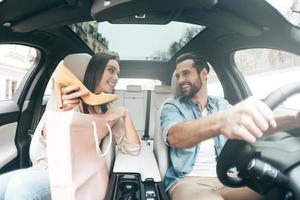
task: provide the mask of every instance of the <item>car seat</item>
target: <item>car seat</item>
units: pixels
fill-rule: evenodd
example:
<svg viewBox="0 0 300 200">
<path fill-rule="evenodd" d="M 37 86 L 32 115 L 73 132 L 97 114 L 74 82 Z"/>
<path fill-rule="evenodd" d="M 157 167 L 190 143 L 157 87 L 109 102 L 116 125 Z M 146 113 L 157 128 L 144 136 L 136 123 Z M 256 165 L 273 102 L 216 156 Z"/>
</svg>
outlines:
<svg viewBox="0 0 300 200">
<path fill-rule="evenodd" d="M 170 161 L 169 160 L 168 151 L 168 147 L 165 143 L 163 139 L 163 135 L 161 129 L 160 116 L 162 107 L 166 101 L 168 101 L 172 99 L 176 96 L 177 96 L 178 91 L 177 86 L 175 74 L 175 70 L 172 76 L 171 86 L 170 95 L 167 99 L 165 99 L 158 109 L 155 110 L 155 121 L 154 140 L 154 144 L 153 149 L 154 147 L 154 152 L 159 168 L 162 181 L 163 180 Z"/>
</svg>

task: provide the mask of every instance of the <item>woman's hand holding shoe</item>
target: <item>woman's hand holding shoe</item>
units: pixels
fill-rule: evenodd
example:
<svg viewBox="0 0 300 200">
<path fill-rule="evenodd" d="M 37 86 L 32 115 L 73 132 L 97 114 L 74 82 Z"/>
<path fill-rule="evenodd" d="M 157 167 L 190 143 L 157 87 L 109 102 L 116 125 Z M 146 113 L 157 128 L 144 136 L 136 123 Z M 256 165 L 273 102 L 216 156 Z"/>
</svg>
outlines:
<svg viewBox="0 0 300 200">
<path fill-rule="evenodd" d="M 86 91 L 80 91 L 80 87 L 75 85 L 69 85 L 71 86 L 64 87 L 63 86 L 61 90 L 62 94 L 62 110 L 67 111 L 71 110 L 75 107 L 78 106 L 81 101 L 81 97 L 84 96 L 85 96 L 89 93 Z"/>
</svg>

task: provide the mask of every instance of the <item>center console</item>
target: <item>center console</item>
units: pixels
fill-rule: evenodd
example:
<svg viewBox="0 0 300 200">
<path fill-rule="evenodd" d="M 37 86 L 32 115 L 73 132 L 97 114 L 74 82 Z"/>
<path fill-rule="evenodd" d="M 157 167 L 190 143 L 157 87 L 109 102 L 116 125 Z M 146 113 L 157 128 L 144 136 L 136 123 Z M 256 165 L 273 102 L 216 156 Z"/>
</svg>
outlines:
<svg viewBox="0 0 300 200">
<path fill-rule="evenodd" d="M 117 154 L 116 159 L 114 165 L 113 172 L 111 176 L 106 197 L 105 200 L 169 200 L 168 196 L 164 189 L 161 179 L 157 163 L 151 148 L 147 145 L 143 145 L 140 154 L 137 156 L 133 156 L 119 152 Z"/>
</svg>

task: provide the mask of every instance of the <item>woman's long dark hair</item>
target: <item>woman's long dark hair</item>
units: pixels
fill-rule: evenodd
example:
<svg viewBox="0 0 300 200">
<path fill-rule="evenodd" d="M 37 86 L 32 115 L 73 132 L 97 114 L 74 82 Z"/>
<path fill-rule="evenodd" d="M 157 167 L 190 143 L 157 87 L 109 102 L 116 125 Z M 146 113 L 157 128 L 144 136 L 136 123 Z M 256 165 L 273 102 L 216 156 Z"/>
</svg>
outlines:
<svg viewBox="0 0 300 200">
<path fill-rule="evenodd" d="M 115 60 L 119 63 L 119 59 L 118 56 L 109 54 L 107 53 L 97 53 L 92 56 L 92 57 L 89 62 L 85 73 L 83 83 L 86 87 L 88 89 L 93 93 L 97 92 L 95 91 L 102 78 L 105 68 L 109 60 Z M 108 109 L 108 104 L 103 104 L 101 105 L 100 106 L 101 110 L 104 114 Z M 89 113 L 87 105 L 83 102 L 83 109 L 84 113 Z"/>
</svg>

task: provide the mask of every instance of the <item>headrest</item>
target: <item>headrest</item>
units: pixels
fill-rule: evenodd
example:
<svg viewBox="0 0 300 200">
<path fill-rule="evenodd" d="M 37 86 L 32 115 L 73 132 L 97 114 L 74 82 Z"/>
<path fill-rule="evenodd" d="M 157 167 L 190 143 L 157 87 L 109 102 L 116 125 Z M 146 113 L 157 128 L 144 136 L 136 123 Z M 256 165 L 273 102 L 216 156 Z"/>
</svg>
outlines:
<svg viewBox="0 0 300 200">
<path fill-rule="evenodd" d="M 66 56 L 63 61 L 64 65 L 80 80 L 83 81 L 84 75 L 88 64 L 91 58 L 91 55 L 84 53 L 78 53 L 74 54 L 71 54 Z M 58 108 L 56 92 L 54 92 L 55 88 L 54 86 L 52 89 L 52 94 L 49 99 L 47 104 L 46 109 L 47 111 L 52 110 L 56 111 L 56 110 L 60 109 Z"/>
<path fill-rule="evenodd" d="M 63 61 L 65 66 L 81 81 L 83 81 L 85 72 L 88 64 L 92 56 L 86 53 L 77 53 L 75 54 L 71 54 L 66 56 Z"/>
<path fill-rule="evenodd" d="M 140 85 L 127 85 L 126 90 L 128 92 L 140 92 L 142 90 Z"/>
<path fill-rule="evenodd" d="M 179 92 L 179 90 L 176 78 L 176 71 L 175 69 L 172 76 L 171 85 L 171 90 L 172 94 L 174 97 L 178 96 Z"/>
<path fill-rule="evenodd" d="M 154 91 L 156 92 L 154 93 L 165 94 L 170 94 L 171 92 L 171 87 L 170 86 L 162 85 L 156 85 Z"/>
</svg>

